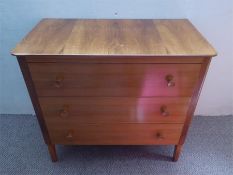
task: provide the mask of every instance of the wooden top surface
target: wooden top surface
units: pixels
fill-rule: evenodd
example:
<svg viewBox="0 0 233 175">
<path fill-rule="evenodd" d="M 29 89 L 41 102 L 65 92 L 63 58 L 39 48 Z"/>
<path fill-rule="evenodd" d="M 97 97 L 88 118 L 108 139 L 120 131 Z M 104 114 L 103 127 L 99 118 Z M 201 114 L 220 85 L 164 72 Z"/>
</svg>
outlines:
<svg viewBox="0 0 233 175">
<path fill-rule="evenodd" d="M 129 55 L 152 56 L 215 56 L 216 52 L 212 46 L 208 43 L 187 19 L 165 19 L 161 20 L 143 19 L 126 19 L 122 20 L 116 19 L 103 19 L 99 20 L 91 19 L 87 20 L 83 19 L 42 19 L 39 23 L 16 47 L 12 52 L 13 55 Z"/>
</svg>

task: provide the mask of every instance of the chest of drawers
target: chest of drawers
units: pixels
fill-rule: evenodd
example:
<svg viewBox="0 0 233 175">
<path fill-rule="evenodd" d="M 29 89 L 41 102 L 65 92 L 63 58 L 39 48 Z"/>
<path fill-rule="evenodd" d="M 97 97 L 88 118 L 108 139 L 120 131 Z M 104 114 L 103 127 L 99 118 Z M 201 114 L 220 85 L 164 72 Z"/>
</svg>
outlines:
<svg viewBox="0 0 233 175">
<path fill-rule="evenodd" d="M 177 161 L 185 139 L 198 99 L 200 92 L 211 58 L 216 55 L 216 52 L 192 25 L 187 19 L 173 20 L 95 20 L 73 19 L 43 19 L 16 47 L 12 52 L 17 58 L 27 86 L 45 142 L 48 146 L 52 161 L 56 161 L 57 157 L 55 148 L 55 144 L 77 145 L 175 145 L 173 160 Z"/>
</svg>

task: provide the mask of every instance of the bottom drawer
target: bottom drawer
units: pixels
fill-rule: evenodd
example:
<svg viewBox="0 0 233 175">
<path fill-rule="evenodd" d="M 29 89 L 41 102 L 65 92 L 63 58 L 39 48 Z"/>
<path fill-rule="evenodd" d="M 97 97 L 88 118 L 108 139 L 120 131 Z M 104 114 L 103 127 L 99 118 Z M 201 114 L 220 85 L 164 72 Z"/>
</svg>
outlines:
<svg viewBox="0 0 233 175">
<path fill-rule="evenodd" d="M 72 145 L 76 144 L 83 145 L 138 145 L 169 144 L 177 144 L 179 140 L 182 130 L 183 124 L 108 124 L 110 125 L 102 124 L 80 124 L 70 123 L 70 125 L 65 125 L 61 123 L 61 126 L 56 125 L 56 127 L 49 128 L 49 132 L 51 139 L 54 144 L 68 144 Z"/>
</svg>

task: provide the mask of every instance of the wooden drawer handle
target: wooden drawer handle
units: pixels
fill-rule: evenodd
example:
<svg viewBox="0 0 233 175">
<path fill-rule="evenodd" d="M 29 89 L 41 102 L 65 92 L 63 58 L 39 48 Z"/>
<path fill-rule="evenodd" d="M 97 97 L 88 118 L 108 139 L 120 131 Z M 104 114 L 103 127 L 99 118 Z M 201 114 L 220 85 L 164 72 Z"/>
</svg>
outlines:
<svg viewBox="0 0 233 175">
<path fill-rule="evenodd" d="M 160 112 L 162 116 L 169 116 L 170 114 L 167 108 L 167 106 L 163 105 L 162 107 L 161 105 Z"/>
<path fill-rule="evenodd" d="M 63 107 L 59 112 L 60 117 L 64 118 L 69 116 L 69 106 L 68 105 L 64 105 Z"/>
<path fill-rule="evenodd" d="M 170 87 L 174 87 L 175 85 L 174 79 L 173 75 L 169 75 L 171 74 L 167 75 L 165 79 L 166 79 L 167 83 L 167 86 Z"/>
<path fill-rule="evenodd" d="M 161 132 L 157 132 L 156 134 L 156 138 L 159 139 L 164 139 L 164 137 L 162 133 Z"/>
<path fill-rule="evenodd" d="M 73 131 L 68 131 L 67 135 L 66 136 L 67 141 L 68 140 L 72 140 L 73 138 Z"/>
<path fill-rule="evenodd" d="M 58 88 L 62 87 L 63 83 L 64 77 L 63 75 L 60 75 L 56 76 L 56 78 L 54 82 L 54 87 Z"/>
</svg>

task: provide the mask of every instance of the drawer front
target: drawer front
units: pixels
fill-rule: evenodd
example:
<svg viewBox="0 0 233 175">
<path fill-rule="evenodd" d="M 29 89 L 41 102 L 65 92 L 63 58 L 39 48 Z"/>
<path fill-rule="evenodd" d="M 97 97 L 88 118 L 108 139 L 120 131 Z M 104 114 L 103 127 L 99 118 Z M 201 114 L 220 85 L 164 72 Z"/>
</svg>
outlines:
<svg viewBox="0 0 233 175">
<path fill-rule="evenodd" d="M 182 123 L 184 122 L 190 98 L 164 97 L 138 98 L 127 97 L 40 97 L 39 99 L 44 116 L 46 121 L 53 124 L 60 122 L 64 123 L 67 122 L 90 123 Z"/>
<path fill-rule="evenodd" d="M 201 65 L 199 64 L 89 64 L 67 63 L 29 63 L 29 67 L 38 96 L 84 96 L 125 97 L 171 96 L 191 96 L 195 85 L 198 79 Z"/>
<path fill-rule="evenodd" d="M 109 125 L 101 124 L 87 124 L 71 123 L 68 125 L 60 124 L 60 126 L 54 126 L 49 128 L 49 132 L 52 142 L 56 144 L 65 144 L 94 145 L 137 145 L 160 144 L 177 144 L 179 140 L 181 133 L 183 124 L 113 124 Z"/>
</svg>

